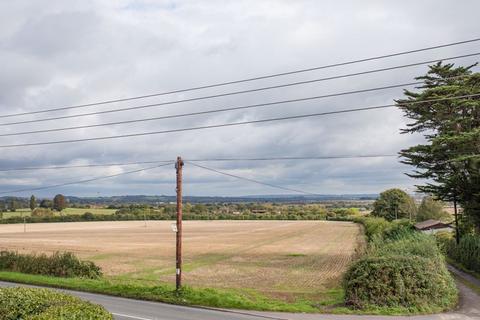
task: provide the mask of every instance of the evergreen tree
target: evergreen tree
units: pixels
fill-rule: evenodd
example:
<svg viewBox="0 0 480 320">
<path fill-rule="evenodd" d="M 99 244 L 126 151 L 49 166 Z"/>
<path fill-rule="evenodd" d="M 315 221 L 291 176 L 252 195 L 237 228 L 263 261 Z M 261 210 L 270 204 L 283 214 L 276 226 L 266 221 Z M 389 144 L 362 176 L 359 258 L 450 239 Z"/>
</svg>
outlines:
<svg viewBox="0 0 480 320">
<path fill-rule="evenodd" d="M 398 105 L 412 122 L 407 124 L 407 128 L 403 129 L 401 133 L 422 133 L 426 139 L 426 143 L 401 150 L 400 155 L 404 158 L 402 162 L 416 167 L 415 171 L 408 175 L 415 178 L 427 179 L 431 181 L 417 187 L 421 191 L 433 195 L 439 199 L 447 201 L 457 201 L 463 206 L 465 214 L 469 215 L 480 231 L 480 229 L 480 87 L 480 74 L 470 71 L 474 65 L 467 67 L 456 67 L 452 64 L 444 64 L 440 62 L 430 67 L 426 75 L 415 79 L 424 81 L 419 92 L 405 91 L 406 99 L 398 100 Z M 440 101 L 428 101 L 457 96 L 475 95 L 479 96 L 458 98 Z"/>
<path fill-rule="evenodd" d="M 32 212 L 36 207 L 36 199 L 34 195 L 33 194 L 30 198 L 29 206 Z"/>
</svg>

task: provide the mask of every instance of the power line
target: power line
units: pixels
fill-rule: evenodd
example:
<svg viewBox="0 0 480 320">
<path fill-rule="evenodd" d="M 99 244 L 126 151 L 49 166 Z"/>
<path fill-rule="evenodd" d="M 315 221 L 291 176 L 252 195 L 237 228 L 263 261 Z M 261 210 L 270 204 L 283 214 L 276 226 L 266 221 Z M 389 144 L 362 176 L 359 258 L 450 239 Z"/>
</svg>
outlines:
<svg viewBox="0 0 480 320">
<path fill-rule="evenodd" d="M 80 167 L 94 167 L 109 166 L 142 164 L 164 162 L 169 162 L 163 164 L 145 168 L 138 169 L 111 175 L 97 177 L 83 180 L 73 181 L 65 183 L 33 188 L 12 190 L 0 192 L 0 194 L 6 194 L 41 190 L 86 183 L 111 178 L 124 175 L 146 171 L 174 164 L 173 160 L 158 160 L 156 161 L 149 161 L 122 163 L 106 164 L 101 164 L 66 166 L 34 167 L 13 168 L 7 169 L 0 169 L 0 171 L 34 170 L 51 169 L 79 168 Z M 279 186 L 233 175 L 228 173 L 226 173 L 194 163 L 195 162 L 224 161 L 257 161 L 280 160 L 308 160 L 331 159 L 369 158 L 380 157 L 393 157 L 398 155 L 390 154 L 381 154 L 377 155 L 351 155 L 329 156 L 317 156 L 295 157 L 276 157 L 254 158 L 218 158 L 194 159 L 185 161 L 195 166 L 222 174 L 241 179 L 285 190 L 303 193 L 312 195 L 316 195 L 316 194 Z"/>
<path fill-rule="evenodd" d="M 209 114 L 236 110 L 249 109 L 289 103 L 307 101 L 352 94 L 361 93 L 394 88 L 398 87 L 409 86 L 424 83 L 419 81 L 417 82 L 413 82 L 395 85 L 343 92 L 317 96 L 310 97 L 276 101 L 265 103 L 219 109 L 195 112 L 180 114 L 154 117 L 128 120 L 87 125 L 59 128 L 37 130 L 0 134 L 0 137 L 25 135 L 43 133 L 65 131 L 91 128 L 115 125 L 119 125 L 159 120 L 176 118 L 190 116 Z M 79 115 L 71 115 L 61 117 L 35 120 L 31 120 L 12 123 L 8 123 L 0 124 L 0 126 L 3 126 L 15 124 L 27 123 L 51 120 L 77 117 Z M 454 79 L 459 77 L 450 77 Z M 152 107 L 156 105 L 148 105 Z"/>
<path fill-rule="evenodd" d="M 44 170 L 53 170 L 62 169 L 85 168 L 106 167 L 119 166 L 123 166 L 136 165 L 147 164 L 167 162 L 171 163 L 174 160 L 159 160 L 155 161 L 144 161 L 134 162 L 114 163 L 96 164 L 74 165 L 47 166 L 29 167 L 22 167 L 4 168 L 0 168 L 0 172 L 15 171 L 21 171 Z"/>
<path fill-rule="evenodd" d="M 83 180 L 74 181 L 60 184 L 46 186 L 34 188 L 22 189 L 12 190 L 0 192 L 0 194 L 6 194 L 24 192 L 31 191 L 35 191 L 60 187 L 71 185 L 81 184 L 101 180 L 116 177 L 129 174 L 141 172 L 154 169 L 165 166 L 174 164 L 173 163 L 169 163 L 150 167 L 134 170 L 116 174 L 104 176 Z"/>
<path fill-rule="evenodd" d="M 293 160 L 321 160 L 342 159 L 365 158 L 370 158 L 393 157 L 398 157 L 398 154 L 373 154 L 369 155 L 344 155 L 322 156 L 309 156 L 287 157 L 269 157 L 247 158 L 220 158 L 188 159 L 185 161 L 194 162 L 212 162 L 235 161 L 270 161 Z"/>
<path fill-rule="evenodd" d="M 285 72 L 237 80 L 217 83 L 208 85 L 192 87 L 188 88 L 169 91 L 138 96 L 126 98 L 115 99 L 77 105 L 53 108 L 35 111 L 26 112 L 11 114 L 1 115 L 0 118 L 4 118 L 18 116 L 35 114 L 72 109 L 75 109 L 88 107 L 135 100 L 154 97 L 171 94 L 198 90 L 223 86 L 242 83 L 271 78 L 307 72 L 324 69 L 371 61 L 426 51 L 453 46 L 480 41 L 480 38 L 475 38 L 467 40 L 460 41 L 417 49 L 388 54 L 343 62 L 309 68 L 301 69 Z"/>
<path fill-rule="evenodd" d="M 267 183 L 252 179 L 243 177 L 236 175 L 228 173 L 211 168 L 201 165 L 189 161 L 185 161 L 197 167 L 210 171 L 223 175 L 251 182 L 262 185 L 284 190 L 310 195 L 319 195 L 315 193 L 313 193 L 307 192 L 302 190 L 289 188 L 269 183 Z"/>
<path fill-rule="evenodd" d="M 480 53 L 474 53 L 465 55 L 416 63 L 391 67 L 371 70 L 360 72 L 321 78 L 303 81 L 294 82 L 283 84 L 230 92 L 219 94 L 198 97 L 185 99 L 168 101 L 159 103 L 113 109 L 70 115 L 30 120 L 19 121 L 3 123 L 0 123 L 0 126 L 14 125 L 50 121 L 63 119 L 74 118 L 96 115 L 114 113 L 135 110 L 150 108 L 169 105 L 210 99 L 235 95 L 269 90 L 307 84 L 355 76 L 368 74 L 385 71 L 409 67 L 421 65 L 445 60 L 449 60 L 467 57 L 480 55 Z"/>
<path fill-rule="evenodd" d="M 308 118 L 328 115 L 354 112 L 389 108 L 398 106 L 395 104 L 389 104 L 385 105 L 367 107 L 350 109 L 346 109 L 334 111 L 299 115 L 265 119 L 246 121 L 222 124 L 212 125 L 175 129 L 165 130 L 161 131 L 147 132 L 128 134 L 109 136 L 88 138 L 38 142 L 5 145 L 0 145 L 0 148 L 7 148 L 22 147 L 59 144 L 91 141 L 106 140 L 124 138 L 144 136 L 180 132 L 200 130 L 227 127 L 270 122 L 290 120 Z M 480 96 L 480 93 L 474 94 L 460 96 L 420 101 L 414 101 L 410 103 L 403 103 L 400 105 L 405 105 L 430 102 L 447 100 Z"/>
<path fill-rule="evenodd" d="M 288 116 L 276 118 L 263 119 L 220 124 L 185 128 L 148 132 L 134 133 L 111 136 L 76 139 L 39 142 L 22 143 L 16 144 L 0 145 L 0 148 L 8 148 L 25 147 L 46 145 L 92 141 L 126 138 L 145 136 L 178 132 L 200 130 L 218 128 L 237 126 L 249 124 L 261 123 L 299 119 L 309 118 L 337 114 L 371 110 L 375 110 L 396 107 L 397 103 L 377 106 L 358 108 L 324 112 L 314 113 L 292 116 Z M 473 94 L 461 96 L 421 101 L 413 101 L 410 103 L 402 103 L 402 105 L 448 100 L 462 98 L 475 97 L 480 96 L 480 93 L 476 94 Z"/>
<path fill-rule="evenodd" d="M 59 128 L 38 130 L 1 134 L 0 137 L 32 134 L 63 131 L 91 128 L 113 125 L 120 125 L 134 123 L 151 121 L 169 119 L 190 116 L 209 114 L 230 111 L 263 107 L 275 105 L 321 99 L 346 95 L 369 92 L 395 88 L 415 85 L 423 83 L 421 80 L 417 82 L 412 82 L 388 86 L 349 91 L 324 95 L 302 98 L 293 99 L 276 101 L 265 103 L 219 109 L 170 115 L 138 119 L 128 120 L 98 124 Z M 70 118 L 75 116 L 66 116 Z M 30 120 L 34 122 L 36 120 Z"/>
<path fill-rule="evenodd" d="M 187 159 L 191 162 L 211 162 L 234 161 L 279 161 L 286 160 L 284 161 L 293 160 L 318 160 L 341 159 L 364 158 L 396 157 L 399 156 L 396 154 L 373 154 L 369 155 L 344 155 L 322 156 L 309 156 L 287 157 L 269 157 L 247 158 L 211 158 Z M 133 162 L 114 163 L 96 164 L 74 165 L 47 166 L 27 167 L 0 168 L 0 172 L 19 171 L 46 170 L 55 170 L 62 169 L 81 168 L 104 167 L 119 166 L 123 166 L 147 164 L 166 162 L 172 163 L 175 160 L 172 159 L 168 160 L 157 160 Z"/>
</svg>

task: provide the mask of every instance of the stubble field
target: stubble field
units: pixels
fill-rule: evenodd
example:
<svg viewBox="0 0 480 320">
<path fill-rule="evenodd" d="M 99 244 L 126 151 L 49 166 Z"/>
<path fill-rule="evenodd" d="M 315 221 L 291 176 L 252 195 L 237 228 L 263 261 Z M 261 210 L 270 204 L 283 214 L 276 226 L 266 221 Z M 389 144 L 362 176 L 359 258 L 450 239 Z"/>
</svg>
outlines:
<svg viewBox="0 0 480 320">
<path fill-rule="evenodd" d="M 363 236 L 359 226 L 348 222 L 302 221 L 185 221 L 184 226 L 184 283 L 190 286 L 252 290 L 283 300 L 316 298 L 339 286 L 342 275 L 355 254 L 363 245 Z M 21 252 L 38 252 L 71 251 L 83 258 L 94 261 L 101 266 L 106 276 L 113 281 L 136 281 L 148 284 L 163 282 L 175 282 L 175 234 L 171 229 L 171 221 L 149 221 L 146 228 L 141 220 L 122 222 L 100 222 L 33 224 L 27 226 L 27 233 L 23 233 L 23 225 L 0 225 L 0 249 L 15 250 Z"/>
</svg>

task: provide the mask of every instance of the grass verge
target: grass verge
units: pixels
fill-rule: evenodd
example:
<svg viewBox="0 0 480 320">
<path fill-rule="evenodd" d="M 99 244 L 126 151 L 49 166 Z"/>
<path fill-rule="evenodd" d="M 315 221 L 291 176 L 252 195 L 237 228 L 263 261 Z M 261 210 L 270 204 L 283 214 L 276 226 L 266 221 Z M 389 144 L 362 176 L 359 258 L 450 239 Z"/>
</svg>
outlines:
<svg viewBox="0 0 480 320">
<path fill-rule="evenodd" d="M 0 274 L 0 280 L 35 285 L 74 290 L 110 295 L 115 296 L 183 305 L 187 305 L 250 310 L 296 312 L 322 312 L 321 308 L 308 301 L 298 301 L 290 303 L 272 299 L 253 291 L 222 290 L 205 288 L 197 288 L 185 287 L 180 292 L 176 292 L 173 286 L 167 285 L 159 285 L 153 286 L 139 285 L 132 282 L 124 282 L 118 283 L 104 279 L 61 278 L 1 271 Z M 339 302 L 334 298 L 337 293 L 333 293 L 330 302 L 335 303 Z"/>
<path fill-rule="evenodd" d="M 306 313 L 352 314 L 373 315 L 411 315 L 429 313 L 424 310 L 412 309 L 401 307 L 388 307 L 368 306 L 361 310 L 352 309 L 344 305 L 344 291 L 340 288 L 327 290 L 321 302 L 301 300 L 289 303 L 267 297 L 253 290 L 223 290 L 204 288 L 194 288 L 186 287 L 180 293 L 175 292 L 174 287 L 166 284 L 151 286 L 123 280 L 119 282 L 101 279 L 63 278 L 35 275 L 31 275 L 13 272 L 0 271 L 0 280 L 33 285 L 103 294 L 113 296 L 181 305 L 233 309 L 285 312 Z M 441 310 L 429 310 L 435 312 Z"/>
</svg>

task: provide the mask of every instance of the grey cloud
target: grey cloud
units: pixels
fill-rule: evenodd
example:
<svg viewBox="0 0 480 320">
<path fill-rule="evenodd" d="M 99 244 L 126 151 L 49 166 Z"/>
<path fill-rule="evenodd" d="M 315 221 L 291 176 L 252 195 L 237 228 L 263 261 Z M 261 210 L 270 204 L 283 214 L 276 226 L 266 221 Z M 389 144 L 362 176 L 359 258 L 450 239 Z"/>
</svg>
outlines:
<svg viewBox="0 0 480 320">
<path fill-rule="evenodd" d="M 92 12 L 68 12 L 60 13 L 50 14 L 29 20 L 12 36 L 11 41 L 7 44 L 6 49 L 10 51 L 16 51 L 25 53 L 34 56 L 40 56 L 47 59 L 55 59 L 60 55 L 68 55 L 75 51 L 86 51 L 90 45 L 99 45 L 91 42 L 93 34 L 98 27 L 99 21 L 98 17 Z"/>
<path fill-rule="evenodd" d="M 3 66 L 0 75 L 0 109 L 2 114 L 146 94 L 331 63 L 461 40 L 476 36 L 479 24 L 476 14 L 479 4 L 475 1 L 423 1 L 384 2 L 318 1 L 125 1 L 98 1 L 18 1 L 0 4 L 0 55 Z M 381 111 L 353 113 L 292 121 L 74 144 L 0 150 L 0 167 L 142 161 L 156 159 L 174 159 L 178 154 L 188 158 L 286 156 L 391 153 L 422 141 L 422 137 L 398 134 L 407 121 L 397 109 L 386 109 Z M 411 187 L 415 182 L 401 174 L 411 169 L 394 158 L 309 161 L 208 163 L 213 167 L 271 183 L 322 193 L 378 192 L 392 186 Z M 120 113 L 0 128 L 1 132 L 13 132 L 133 119 L 310 96 L 406 82 L 425 72 L 426 66 L 282 89 Z M 390 103 L 402 95 L 402 88 L 249 110 L 101 128 L 18 137 L 0 138 L 0 144 L 83 138 L 223 123 Z M 82 112 L 173 100 L 365 70 L 473 52 L 478 45 L 472 44 L 452 48 L 252 83 L 148 99 L 140 101 L 85 108 Z M 143 193 L 152 194 L 173 194 L 174 172 L 172 168 L 163 168 L 143 174 L 134 174 L 84 185 L 65 187 L 62 193 L 78 195 Z M 79 180 L 134 169 L 130 167 L 26 172 L 0 172 L 0 191 Z M 187 189 L 189 194 L 210 195 L 271 194 L 283 192 L 217 175 L 186 166 Z M 78 114 L 80 109 L 36 116 Z M 457 61 L 464 65 L 477 60 L 472 58 Z M 38 192 L 50 196 L 59 190 Z"/>
</svg>

